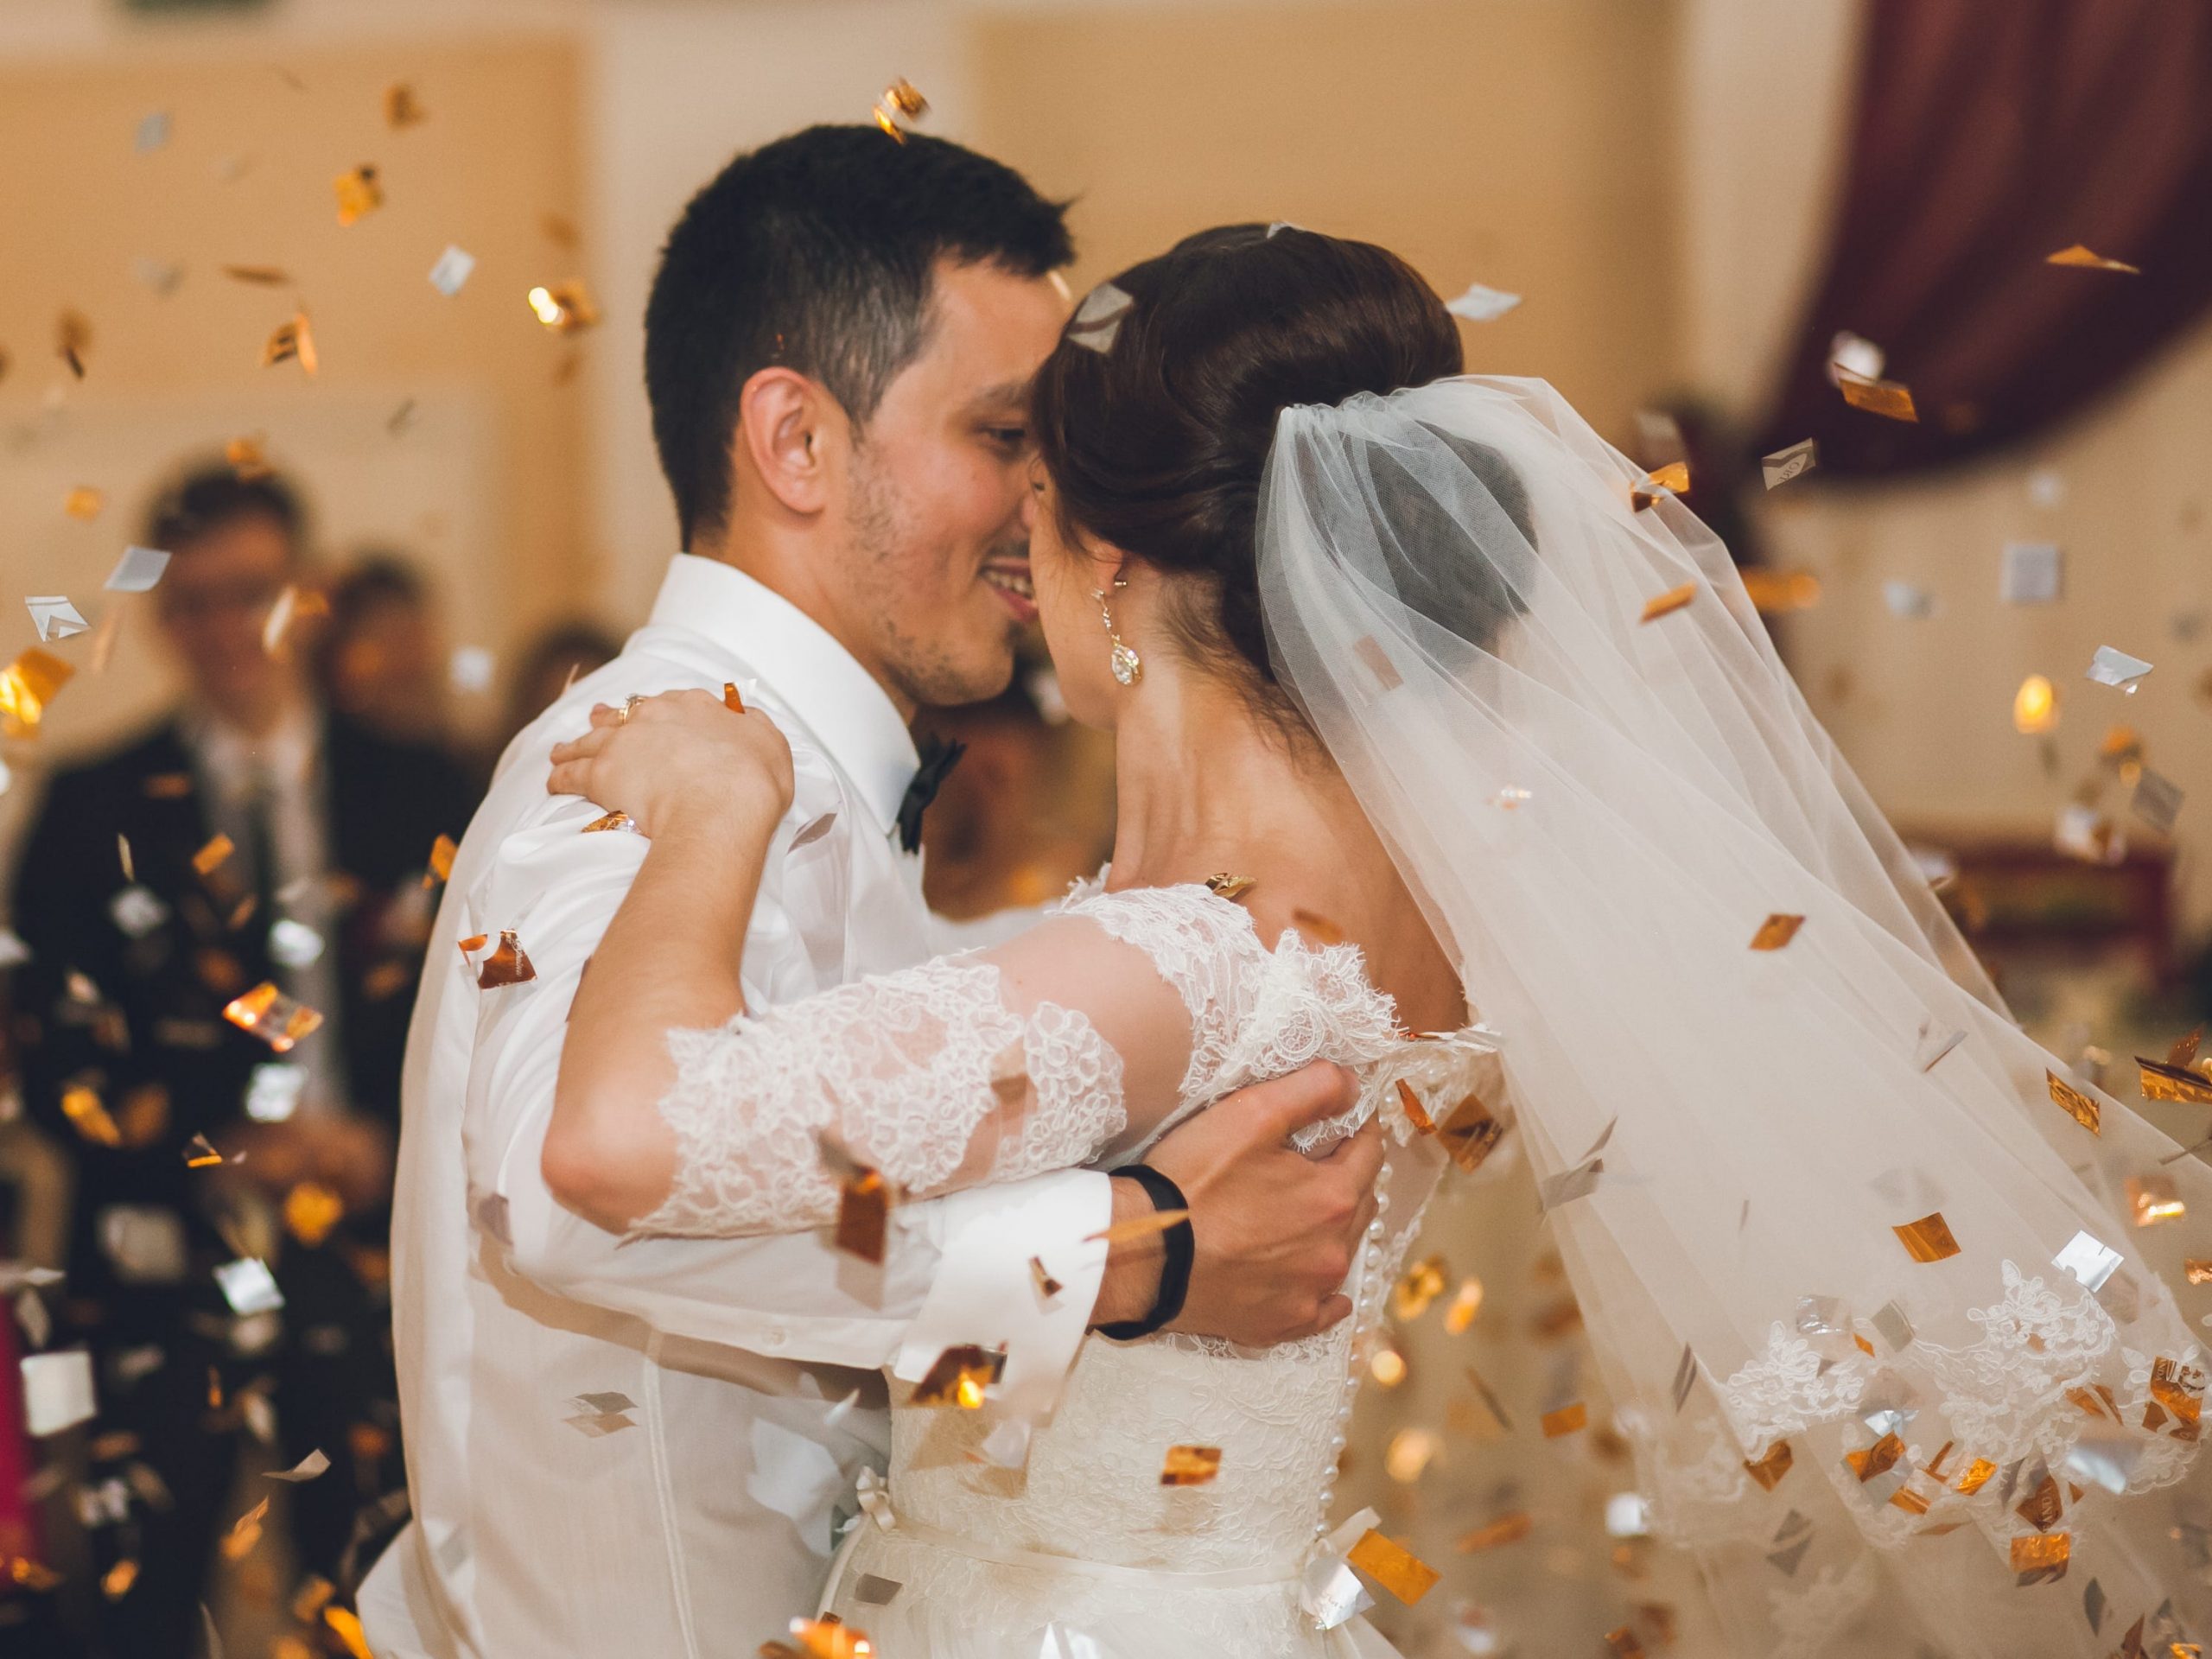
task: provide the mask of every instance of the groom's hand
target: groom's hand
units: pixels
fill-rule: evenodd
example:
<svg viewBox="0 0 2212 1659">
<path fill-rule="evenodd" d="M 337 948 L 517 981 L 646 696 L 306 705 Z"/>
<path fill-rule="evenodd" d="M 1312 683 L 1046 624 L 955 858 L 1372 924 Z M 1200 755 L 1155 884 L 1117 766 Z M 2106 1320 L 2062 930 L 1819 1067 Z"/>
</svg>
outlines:
<svg viewBox="0 0 2212 1659">
<path fill-rule="evenodd" d="M 1234 1092 L 1163 1138 L 1145 1160 L 1178 1184 L 1189 1204 L 1196 1255 L 1183 1313 L 1168 1328 L 1261 1346 L 1298 1338 L 1332 1325 L 1352 1310 L 1340 1289 L 1374 1211 L 1374 1186 L 1382 1155 L 1379 1128 L 1372 1122 L 1325 1154 L 1308 1159 L 1286 1144 L 1290 1133 L 1346 1110 L 1357 1101 L 1357 1083 L 1349 1070 L 1318 1061 L 1287 1077 Z M 1144 1318 L 1156 1294 L 1160 1253 L 1156 1236 L 1115 1249 L 1093 1323 Z M 1126 1179 L 1115 1181 L 1116 1220 L 1150 1208 L 1142 1187 Z"/>
</svg>

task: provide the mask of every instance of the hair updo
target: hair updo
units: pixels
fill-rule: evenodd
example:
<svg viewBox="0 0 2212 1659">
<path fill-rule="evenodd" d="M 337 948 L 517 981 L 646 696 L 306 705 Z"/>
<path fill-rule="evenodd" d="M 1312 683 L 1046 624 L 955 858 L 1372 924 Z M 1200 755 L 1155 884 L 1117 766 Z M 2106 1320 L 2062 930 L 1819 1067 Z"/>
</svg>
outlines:
<svg viewBox="0 0 2212 1659">
<path fill-rule="evenodd" d="M 1058 490 L 1058 516 L 1064 532 L 1109 543 L 1172 575 L 1199 578 L 1172 588 L 1167 620 L 1195 652 L 1232 653 L 1267 691 L 1274 688 L 1256 582 L 1256 514 L 1261 486 L 1281 410 L 1294 404 L 1336 404 L 1361 391 L 1384 394 L 1462 372 L 1459 333 L 1437 294 L 1400 257 L 1371 244 L 1254 224 L 1203 231 L 1111 279 L 1130 301 L 1117 321 L 1107 326 L 1088 302 L 1038 375 L 1033 417 L 1042 460 Z M 1455 443 L 1517 521 L 1526 518 L 1521 484 L 1495 453 Z"/>
</svg>

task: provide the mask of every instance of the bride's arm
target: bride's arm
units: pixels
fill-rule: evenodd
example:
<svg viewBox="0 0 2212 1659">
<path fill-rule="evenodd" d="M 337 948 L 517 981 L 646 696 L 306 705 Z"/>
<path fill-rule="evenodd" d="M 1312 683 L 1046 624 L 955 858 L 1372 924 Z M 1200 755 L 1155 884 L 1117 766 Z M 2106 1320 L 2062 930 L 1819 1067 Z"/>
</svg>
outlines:
<svg viewBox="0 0 2212 1659">
<path fill-rule="evenodd" d="M 1188 1012 L 1143 952 L 1074 918 L 1052 921 L 985 954 L 939 959 L 741 1019 L 741 956 L 763 857 L 790 797 L 789 752 L 764 715 L 732 716 L 705 692 L 639 702 L 630 723 L 600 710 L 590 735 L 556 752 L 550 787 L 627 810 L 652 848 L 583 976 L 570 1011 L 541 1169 L 562 1204 L 609 1230 L 730 1235 L 804 1229 L 834 1216 L 838 1189 L 820 1154 L 823 1133 L 918 1197 L 1084 1162 L 1173 1108 L 1190 1047 Z"/>
</svg>

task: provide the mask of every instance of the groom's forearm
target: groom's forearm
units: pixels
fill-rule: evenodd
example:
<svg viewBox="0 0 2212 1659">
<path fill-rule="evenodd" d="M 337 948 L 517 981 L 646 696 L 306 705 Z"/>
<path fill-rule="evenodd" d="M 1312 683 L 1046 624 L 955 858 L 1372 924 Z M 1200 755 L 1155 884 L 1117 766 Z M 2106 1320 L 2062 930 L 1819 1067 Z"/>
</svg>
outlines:
<svg viewBox="0 0 2212 1659">
<path fill-rule="evenodd" d="M 1138 1322 L 1148 1317 L 1157 1300 L 1165 1253 L 1162 1235 L 1155 1230 L 1111 1244 L 1090 1325 Z M 1116 1225 L 1154 1214 L 1154 1206 L 1146 1189 L 1132 1178 L 1116 1177 L 1110 1182 L 1113 1198 L 1112 1221 Z"/>
</svg>

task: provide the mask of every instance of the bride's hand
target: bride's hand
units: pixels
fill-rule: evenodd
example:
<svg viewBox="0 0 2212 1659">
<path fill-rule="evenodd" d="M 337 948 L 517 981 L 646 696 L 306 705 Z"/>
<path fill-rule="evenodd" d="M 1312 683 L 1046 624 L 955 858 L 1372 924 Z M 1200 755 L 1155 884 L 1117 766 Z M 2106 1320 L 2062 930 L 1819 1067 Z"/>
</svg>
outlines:
<svg viewBox="0 0 2212 1659">
<path fill-rule="evenodd" d="M 598 804 L 626 813 L 641 833 L 652 837 L 695 827 L 714 833 L 726 832 L 734 819 L 772 825 L 791 805 L 794 786 L 792 761 L 787 741 L 767 716 L 756 710 L 735 713 L 716 694 L 702 690 L 686 690 L 631 699 L 626 709 L 598 704 L 591 712 L 591 731 L 552 748 L 549 793 L 580 795 Z"/>
</svg>

